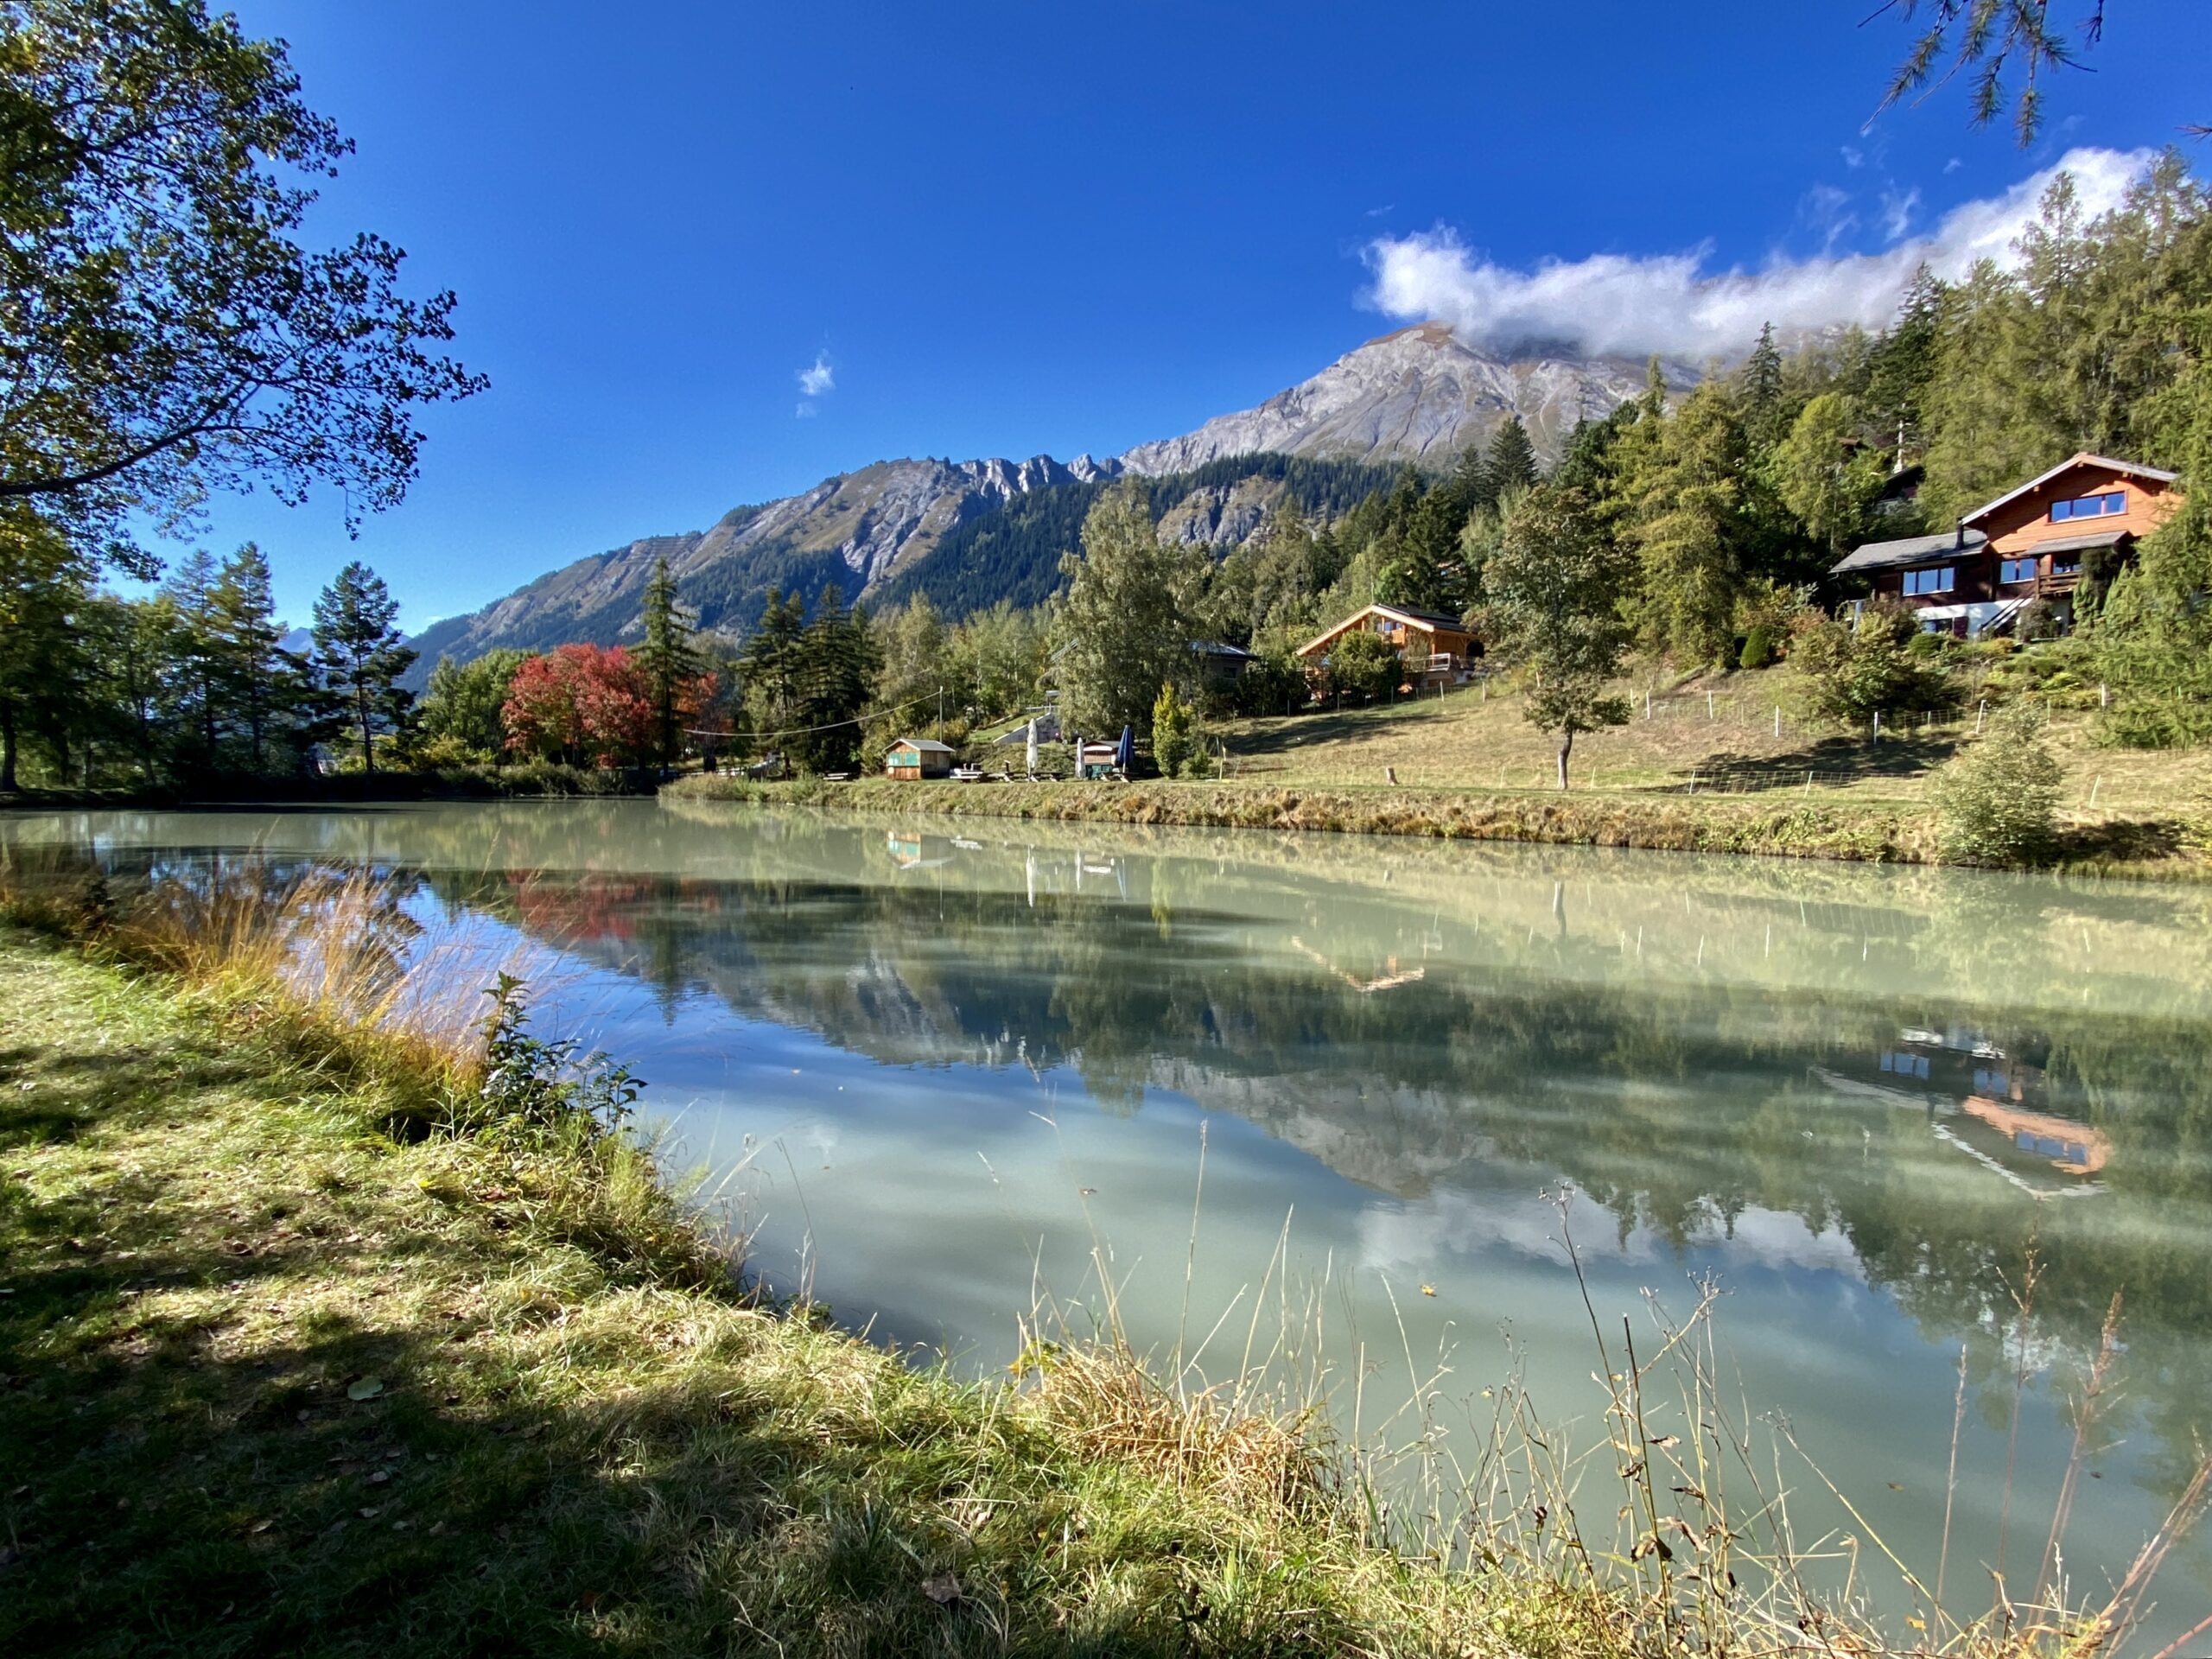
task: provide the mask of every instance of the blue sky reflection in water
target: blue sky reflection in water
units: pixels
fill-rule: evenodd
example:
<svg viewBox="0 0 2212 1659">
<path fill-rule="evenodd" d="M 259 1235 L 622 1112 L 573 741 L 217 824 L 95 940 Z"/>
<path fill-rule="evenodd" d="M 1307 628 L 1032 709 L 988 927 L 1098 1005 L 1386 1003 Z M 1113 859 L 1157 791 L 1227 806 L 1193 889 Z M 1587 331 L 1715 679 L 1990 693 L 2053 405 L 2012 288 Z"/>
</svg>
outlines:
<svg viewBox="0 0 2212 1659">
<path fill-rule="evenodd" d="M 2085 1463 L 2066 1559 L 2084 1593 L 2118 1574 L 2184 1480 L 2193 1438 L 2212 1421 L 2212 893 L 1949 873 L 1361 840 L 982 823 L 880 823 L 631 804 L 16 817 L 0 834 L 194 852 L 255 847 L 419 872 L 415 912 L 478 916 L 568 958 L 543 1017 L 575 1022 L 650 1081 L 645 1108 L 674 1126 L 672 1149 L 756 1228 L 755 1265 L 897 1340 L 940 1344 L 977 1370 L 1004 1364 L 1035 1294 L 1095 1311 L 1103 1273 L 1140 1348 L 1198 1347 L 1216 1376 L 1318 1319 L 1339 1411 L 1374 1425 L 1408 1401 L 1408 1368 L 1448 1364 L 1441 1420 L 1461 1429 L 1521 1351 L 1538 1410 L 1597 1437 L 1593 1341 L 1547 1193 L 1574 1188 L 1573 1223 L 1601 1328 L 1653 1336 L 1648 1295 L 1681 1314 L 1707 1274 L 1719 1285 L 1723 1376 L 1754 1412 L 1777 1412 L 1909 1560 L 1935 1560 L 1961 1346 L 1970 1370 L 1950 1580 L 1978 1602 L 1999 1551 L 2013 1368 L 2029 1365 L 2005 1562 L 2018 1591 L 2032 1580 L 2072 1433 L 2064 1412 L 2115 1291 L 2126 1297 L 2120 1401 Z M 2161 1626 L 2212 1603 L 2212 1552 L 2201 1536 L 2177 1552 L 2163 1580 Z M 1803 1538 L 1848 1522 L 1786 1464 Z M 1186 1313 L 1184 1282 L 1203 1123 L 1205 1187 Z M 2012 1302 L 2033 1240 L 2042 1272 L 2024 1331 Z M 1611 1509 L 1609 1471 L 1592 1469 L 1589 1502 Z M 1269 1268 L 1288 1217 L 1288 1270 Z"/>
</svg>

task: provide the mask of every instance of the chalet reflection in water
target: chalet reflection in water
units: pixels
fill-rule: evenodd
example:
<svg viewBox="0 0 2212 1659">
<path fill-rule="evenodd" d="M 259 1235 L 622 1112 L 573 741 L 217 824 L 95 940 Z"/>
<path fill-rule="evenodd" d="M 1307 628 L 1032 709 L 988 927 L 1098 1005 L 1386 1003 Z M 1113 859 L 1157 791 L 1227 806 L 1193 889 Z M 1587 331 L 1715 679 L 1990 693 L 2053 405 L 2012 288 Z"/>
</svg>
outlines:
<svg viewBox="0 0 2212 1659">
<path fill-rule="evenodd" d="M 1936 1136 L 2012 1185 L 2037 1198 L 2089 1196 L 2107 1191 L 2097 1177 L 2111 1159 L 2112 1142 L 2103 1131 L 2056 1109 L 2045 1067 L 2049 1044 L 2032 1041 L 2013 1049 L 1973 1028 L 1953 1026 L 1943 1031 L 1906 1027 L 1872 1058 L 1818 1072 L 1834 1091 L 1847 1096 L 1892 1100 L 1902 1107 L 1927 1111 Z"/>
</svg>

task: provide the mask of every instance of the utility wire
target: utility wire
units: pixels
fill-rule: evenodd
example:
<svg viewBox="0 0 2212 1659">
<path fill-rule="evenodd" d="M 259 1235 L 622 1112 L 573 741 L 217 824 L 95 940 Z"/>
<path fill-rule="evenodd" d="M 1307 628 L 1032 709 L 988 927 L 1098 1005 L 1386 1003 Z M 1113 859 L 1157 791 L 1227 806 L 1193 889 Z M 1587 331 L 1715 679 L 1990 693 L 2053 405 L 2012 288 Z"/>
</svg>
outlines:
<svg viewBox="0 0 2212 1659">
<path fill-rule="evenodd" d="M 819 725 L 768 731 L 741 732 L 722 732 L 696 728 L 683 728 L 686 734 L 699 737 L 712 737 L 720 740 L 748 739 L 772 739 L 793 735 L 809 734 L 861 724 L 936 700 L 942 694 L 932 692 L 893 707 L 871 711 L 866 715 Z M 985 724 L 995 724 L 1006 716 L 997 716 Z"/>
</svg>

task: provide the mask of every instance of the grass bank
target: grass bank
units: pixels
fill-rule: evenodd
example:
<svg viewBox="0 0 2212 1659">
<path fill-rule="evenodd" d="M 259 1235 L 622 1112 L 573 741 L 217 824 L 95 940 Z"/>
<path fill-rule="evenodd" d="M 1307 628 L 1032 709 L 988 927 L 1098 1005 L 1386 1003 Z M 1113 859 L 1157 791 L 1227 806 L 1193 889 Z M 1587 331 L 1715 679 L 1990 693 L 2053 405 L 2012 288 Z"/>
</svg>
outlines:
<svg viewBox="0 0 2212 1659">
<path fill-rule="evenodd" d="M 753 1298 L 658 1176 L 647 1149 L 586 1111 L 518 1087 L 474 1037 L 478 977 L 433 976 L 378 944 L 377 890 L 363 877 L 246 867 L 118 895 L 88 871 L 0 872 L 0 907 L 47 932 L 0 931 L 0 1652 L 106 1654 L 620 1652 L 1580 1656 L 1891 1652 L 1866 1622 L 1804 1590 L 1799 1561 L 1758 1555 L 1751 1535 L 1778 1529 L 1768 1499 L 1736 1522 L 1675 1480 L 1716 1485 L 1703 1435 L 1645 1433 L 1656 1361 L 1618 1378 L 1592 1477 L 1611 1487 L 1612 1441 L 1651 1446 L 1619 1480 L 1641 1503 L 1586 1529 L 1571 1506 L 1580 1462 L 1511 1408 L 1435 1528 L 1389 1531 L 1351 1452 L 1267 1395 L 1179 1392 L 1116 1348 L 1040 1342 L 1018 1378 L 967 1383 Z M 1929 1607 L 1911 1649 L 1974 1656 L 2088 1655 L 2119 1640 L 2148 1580 L 2083 1617 L 2010 1604 L 1962 1624 Z M 1727 1415 L 1700 1391 L 1689 1421 Z"/>
<path fill-rule="evenodd" d="M 1289 1427 L 1177 1406 L 1123 1365 L 1058 1363 L 1026 1386 L 963 1386 L 799 1317 L 753 1306 L 636 1156 L 390 1133 L 439 1091 L 248 1006 L 126 976 L 16 936 L 0 948 L 0 1137 L 4 1137 L 0 1458 L 12 1488 L 0 1503 L 0 1649 L 16 1653 L 613 1651 L 1179 1653 L 1515 1651 L 1567 1610 L 1504 1606 L 1359 1543 L 1319 1484 L 1317 1452 Z"/>
<path fill-rule="evenodd" d="M 760 782 L 728 777 L 690 776 L 665 787 L 662 798 L 1056 822 L 1344 832 L 1464 841 L 1503 842 L 1885 862 L 1933 863 L 1937 858 L 1935 820 L 1926 808 L 1772 794 L 1762 796 L 1535 791 L 1483 792 L 1408 787 L 1277 787 L 1234 783 L 901 783 L 892 780 Z M 2063 824 L 2053 863 L 2075 871 L 2186 880 L 2212 875 L 2212 862 L 2195 849 L 2182 821 L 2101 818 Z"/>
</svg>

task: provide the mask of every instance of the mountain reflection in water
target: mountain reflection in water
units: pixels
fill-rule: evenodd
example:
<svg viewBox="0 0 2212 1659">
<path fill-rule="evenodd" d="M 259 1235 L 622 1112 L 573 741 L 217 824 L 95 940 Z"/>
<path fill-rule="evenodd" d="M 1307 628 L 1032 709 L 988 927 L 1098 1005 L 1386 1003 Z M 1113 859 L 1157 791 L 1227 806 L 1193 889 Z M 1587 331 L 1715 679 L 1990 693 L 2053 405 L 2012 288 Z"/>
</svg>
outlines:
<svg viewBox="0 0 2212 1659">
<path fill-rule="evenodd" d="M 1754 1408 L 1779 1408 L 1892 1543 L 1933 1548 L 1961 1349 L 1974 1402 L 1961 1447 L 1957 1560 L 1993 1560 L 2011 1457 L 2015 1558 L 2035 1555 L 2071 1438 L 2062 1400 L 2093 1354 L 2114 1293 L 2125 1296 L 2122 1395 L 2093 1455 L 2069 1556 L 2087 1590 L 2120 1568 L 2184 1480 L 2212 1401 L 2212 900 L 2198 893 L 1949 873 L 1300 836 L 849 820 L 639 803 L 316 814 L 72 815 L 14 820 L 5 834 L 190 855 L 240 847 L 389 866 L 419 885 L 410 905 L 507 926 L 595 970 L 551 996 L 652 1084 L 646 1097 L 715 1189 L 738 1162 L 761 1268 L 789 1278 L 803 1249 L 817 1289 L 849 1317 L 988 1366 L 1004 1362 L 1035 1283 L 1094 1301 L 1104 1277 L 1141 1347 L 1196 1338 L 1233 1310 L 1211 1363 L 1234 1367 L 1263 1285 L 1328 1281 L 1332 1363 L 1363 1370 L 1370 1404 L 1447 1350 L 1460 1397 L 1504 1371 L 1509 1326 L 1544 1408 L 1592 1413 L 1590 1331 L 1546 1192 L 1572 1187 L 1592 1302 L 1613 1330 L 1654 1294 L 1687 1306 L 1689 1274 L 1717 1274 L 1730 1372 Z M 2200 1538 L 2176 1555 L 2168 1598 L 2212 1604 L 2212 1554 Z M 1209 1136 L 1198 1248 L 1185 1282 L 1202 1120 Z M 2014 1374 L 2037 1374 L 2012 1446 Z M 1291 1211 L 1288 1273 L 1270 1266 Z"/>
</svg>

